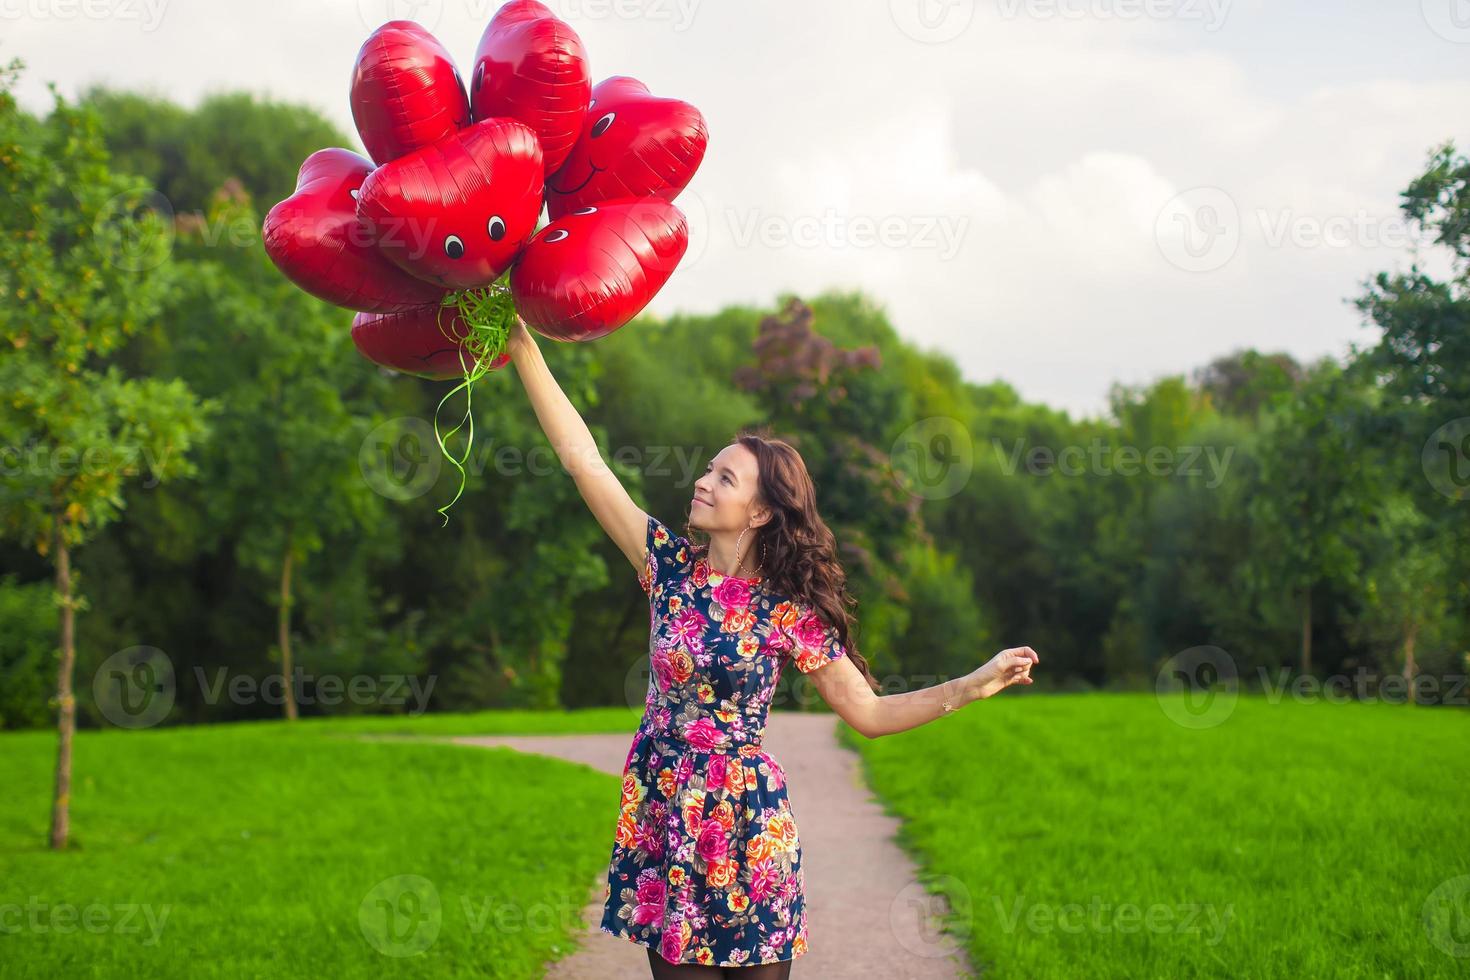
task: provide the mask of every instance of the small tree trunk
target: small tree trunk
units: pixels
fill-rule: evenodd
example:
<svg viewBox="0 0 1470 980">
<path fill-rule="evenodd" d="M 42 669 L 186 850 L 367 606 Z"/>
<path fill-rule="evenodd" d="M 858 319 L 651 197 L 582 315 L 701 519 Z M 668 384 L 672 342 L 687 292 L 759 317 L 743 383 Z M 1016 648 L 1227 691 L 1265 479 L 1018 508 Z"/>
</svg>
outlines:
<svg viewBox="0 0 1470 980">
<path fill-rule="evenodd" d="M 298 716 L 298 708 L 295 697 L 292 655 L 290 643 L 291 593 L 291 580 L 293 564 L 293 548 L 288 534 L 280 582 L 280 596 L 278 618 L 278 641 L 281 657 L 284 680 L 284 706 L 287 720 L 294 721 Z"/>
<path fill-rule="evenodd" d="M 1312 625 L 1311 596 L 1311 587 L 1303 588 L 1301 606 L 1301 637 L 1300 660 L 1300 673 L 1304 676 L 1311 674 L 1312 659 L 1311 661 L 1312 645 L 1311 631 Z"/>
<path fill-rule="evenodd" d="M 1404 642 L 1404 675 L 1406 682 L 1406 688 L 1409 704 L 1416 704 L 1417 700 L 1414 690 L 1414 677 L 1416 672 L 1415 651 L 1417 634 L 1419 627 L 1417 618 L 1410 618 Z"/>
<path fill-rule="evenodd" d="M 72 684 L 75 655 L 74 636 L 74 617 L 69 553 L 61 532 L 62 517 L 59 511 L 53 515 L 53 546 L 56 563 L 56 588 L 61 600 L 60 627 L 59 631 L 60 657 L 57 685 L 59 745 L 58 749 L 50 841 L 51 849 L 65 849 L 69 834 L 69 802 L 72 772 L 72 750 L 75 725 L 75 701 Z"/>
</svg>

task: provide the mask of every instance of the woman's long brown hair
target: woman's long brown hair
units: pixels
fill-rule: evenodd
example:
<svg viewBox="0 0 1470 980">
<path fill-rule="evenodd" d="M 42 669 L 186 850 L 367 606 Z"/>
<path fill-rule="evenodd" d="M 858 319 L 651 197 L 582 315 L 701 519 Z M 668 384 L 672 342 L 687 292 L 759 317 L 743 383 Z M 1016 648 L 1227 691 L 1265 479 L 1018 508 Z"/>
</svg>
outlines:
<svg viewBox="0 0 1470 980">
<path fill-rule="evenodd" d="M 846 653 L 876 693 L 881 689 L 865 658 L 858 650 L 852 634 L 856 621 L 847 608 L 858 603 L 846 589 L 846 574 L 836 557 L 836 538 L 818 512 L 814 485 L 800 453 L 787 442 L 773 437 L 766 427 L 744 429 L 736 439 L 756 456 L 758 467 L 757 503 L 770 507 L 772 518 L 757 529 L 747 554 L 760 557 L 763 583 L 816 611 L 825 623 L 834 627 Z M 694 547 L 699 554 L 707 554 L 708 540 Z M 686 538 L 697 529 L 686 529 Z"/>
</svg>

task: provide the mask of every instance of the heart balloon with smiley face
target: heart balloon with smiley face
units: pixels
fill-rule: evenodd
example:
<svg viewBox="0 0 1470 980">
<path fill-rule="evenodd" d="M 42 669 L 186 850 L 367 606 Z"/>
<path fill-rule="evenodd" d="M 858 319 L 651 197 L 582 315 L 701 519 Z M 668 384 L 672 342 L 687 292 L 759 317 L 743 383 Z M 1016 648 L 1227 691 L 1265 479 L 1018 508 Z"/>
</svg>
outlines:
<svg viewBox="0 0 1470 980">
<path fill-rule="evenodd" d="M 688 246 L 686 219 L 677 207 L 659 198 L 629 198 L 580 207 L 547 226 L 531 241 L 509 277 L 516 308 L 526 324 L 546 336 L 563 341 L 586 341 L 600 338 L 626 324 L 643 309 L 668 279 Z"/>
<path fill-rule="evenodd" d="M 562 167 L 547 182 L 547 211 L 553 220 L 574 209 L 607 200 L 630 197 L 657 197 L 672 202 L 689 182 L 702 161 L 709 139 L 704 117 L 694 106 L 680 100 L 653 96 L 645 84 L 631 77 L 614 76 L 595 85 L 580 137 Z"/>
<path fill-rule="evenodd" d="M 295 193 L 269 210 L 263 224 L 264 249 L 279 269 L 300 288 L 322 299 L 346 308 L 380 313 L 409 309 L 437 301 L 447 290 L 401 270 L 377 249 L 358 219 L 355 206 L 360 187 L 374 168 L 370 161 L 353 152 L 335 147 L 314 152 L 301 166 Z"/>
<path fill-rule="evenodd" d="M 448 50 L 427 30 L 411 20 L 389 21 L 371 33 L 358 52 L 349 89 L 352 116 L 370 159 L 341 148 L 320 149 L 303 163 L 295 192 L 271 209 L 262 226 L 267 253 L 287 277 L 312 295 L 355 311 L 350 337 L 366 359 L 397 371 L 435 381 L 460 377 L 466 392 L 466 421 L 472 382 L 507 363 L 506 343 L 517 313 L 540 334 L 569 343 L 596 340 L 629 323 L 663 287 L 688 248 L 688 223 L 673 202 L 694 176 L 707 150 L 708 132 L 703 115 L 686 101 L 653 95 L 642 81 L 617 75 L 591 86 L 587 53 L 577 33 L 538 0 L 511 0 L 499 8 L 480 37 L 468 90 Z M 543 207 L 551 223 L 537 233 Z"/>
</svg>

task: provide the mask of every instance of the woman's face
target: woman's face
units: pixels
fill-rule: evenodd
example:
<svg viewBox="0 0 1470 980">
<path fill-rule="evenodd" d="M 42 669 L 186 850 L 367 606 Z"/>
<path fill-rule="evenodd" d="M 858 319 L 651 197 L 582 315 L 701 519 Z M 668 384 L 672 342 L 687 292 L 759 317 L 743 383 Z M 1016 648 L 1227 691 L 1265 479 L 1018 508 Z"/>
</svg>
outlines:
<svg viewBox="0 0 1470 980">
<path fill-rule="evenodd" d="M 722 450 L 711 460 L 702 476 L 695 482 L 690 514 L 690 525 L 706 532 L 740 531 L 753 523 L 752 504 L 758 489 L 758 464 L 754 453 L 738 442 Z"/>
</svg>

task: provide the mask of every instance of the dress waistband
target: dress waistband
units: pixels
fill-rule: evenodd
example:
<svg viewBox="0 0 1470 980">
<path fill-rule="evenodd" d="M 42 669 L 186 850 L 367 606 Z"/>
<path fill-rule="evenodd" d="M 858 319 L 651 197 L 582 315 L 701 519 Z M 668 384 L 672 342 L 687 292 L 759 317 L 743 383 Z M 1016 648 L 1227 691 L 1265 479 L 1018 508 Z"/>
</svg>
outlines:
<svg viewBox="0 0 1470 980">
<path fill-rule="evenodd" d="M 640 722 L 638 733 L 652 739 L 686 746 L 696 752 L 713 753 L 735 753 L 747 745 L 758 750 L 762 743 L 765 730 L 764 725 L 757 725 L 738 732 L 722 728 L 710 719 L 702 718 L 682 726 L 672 723 L 662 727 L 646 717 Z"/>
</svg>

